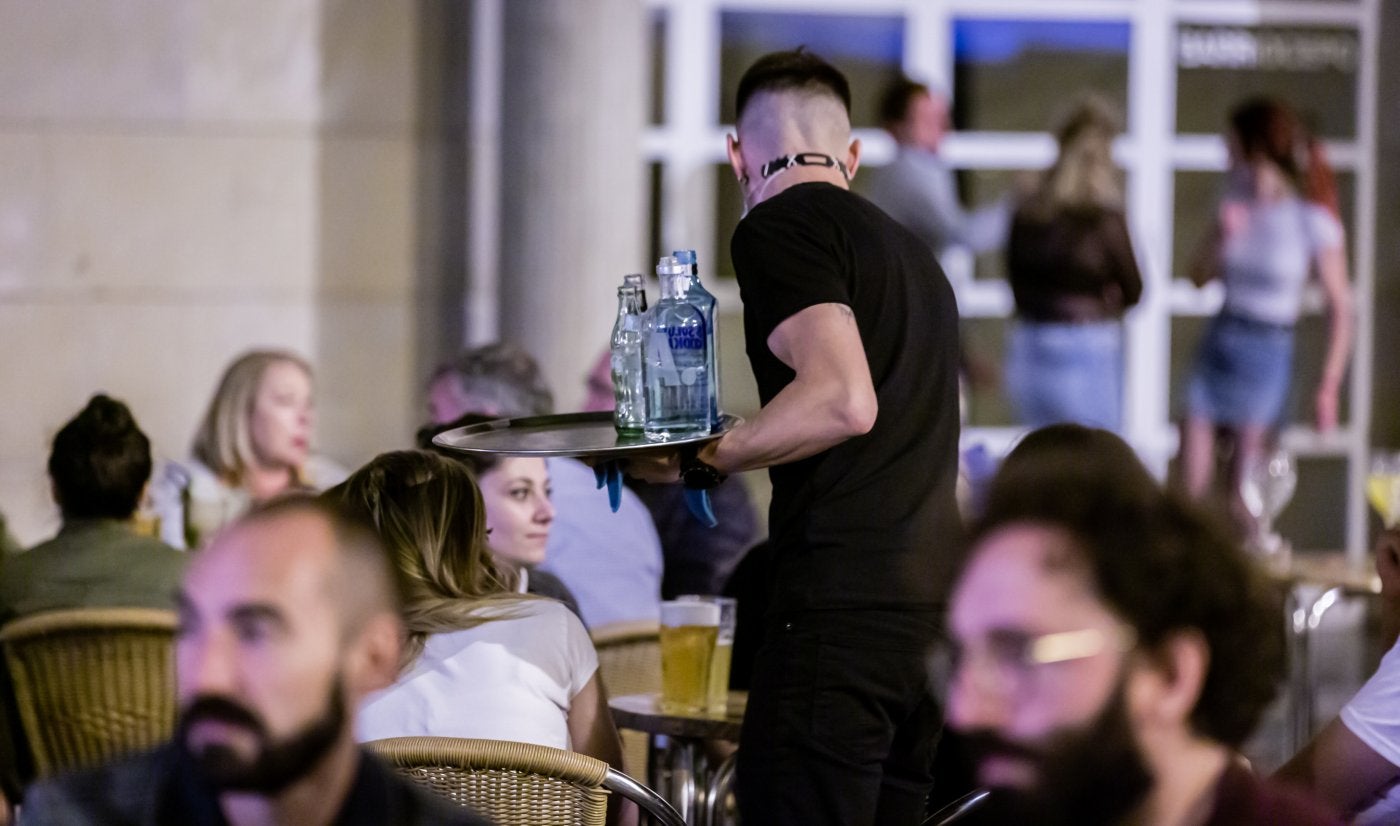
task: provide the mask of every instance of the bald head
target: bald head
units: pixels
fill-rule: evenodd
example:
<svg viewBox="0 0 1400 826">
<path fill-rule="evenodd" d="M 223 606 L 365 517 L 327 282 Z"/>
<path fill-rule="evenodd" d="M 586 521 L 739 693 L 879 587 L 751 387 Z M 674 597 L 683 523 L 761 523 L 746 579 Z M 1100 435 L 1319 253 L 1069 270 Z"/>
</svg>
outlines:
<svg viewBox="0 0 1400 826">
<path fill-rule="evenodd" d="M 819 89 L 796 88 L 760 91 L 752 96 L 745 111 L 736 125 L 739 142 L 750 152 L 756 152 L 765 159 L 800 152 L 821 152 L 838 158 L 843 156 L 849 147 L 851 132 L 849 117 L 840 100 L 828 92 Z"/>
<path fill-rule="evenodd" d="M 218 536 L 196 559 L 194 565 L 208 558 L 234 557 L 233 561 L 268 572 L 275 579 L 314 581 L 338 615 L 341 627 L 349 634 L 359 630 L 370 617 L 380 614 L 400 615 L 401 592 L 392 563 L 377 534 L 327 501 L 309 496 L 290 496 L 276 499 L 248 513 Z"/>
</svg>

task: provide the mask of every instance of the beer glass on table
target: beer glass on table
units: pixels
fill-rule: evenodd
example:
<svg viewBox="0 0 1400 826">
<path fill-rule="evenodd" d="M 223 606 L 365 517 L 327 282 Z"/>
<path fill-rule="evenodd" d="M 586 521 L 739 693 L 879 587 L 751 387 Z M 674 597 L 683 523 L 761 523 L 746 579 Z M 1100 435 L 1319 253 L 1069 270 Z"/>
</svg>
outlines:
<svg viewBox="0 0 1400 826">
<path fill-rule="evenodd" d="M 727 713 L 732 652 L 737 620 L 737 600 L 731 597 L 703 595 L 680 595 L 677 600 L 710 603 L 718 606 L 720 613 L 717 637 L 710 667 L 708 687 L 708 710 L 710 714 L 723 715 Z"/>
<path fill-rule="evenodd" d="M 661 707 L 665 713 L 702 714 L 708 710 L 711 665 L 719 632 L 721 612 L 719 605 L 709 602 L 675 600 L 661 602 L 660 642 L 662 675 Z"/>
</svg>

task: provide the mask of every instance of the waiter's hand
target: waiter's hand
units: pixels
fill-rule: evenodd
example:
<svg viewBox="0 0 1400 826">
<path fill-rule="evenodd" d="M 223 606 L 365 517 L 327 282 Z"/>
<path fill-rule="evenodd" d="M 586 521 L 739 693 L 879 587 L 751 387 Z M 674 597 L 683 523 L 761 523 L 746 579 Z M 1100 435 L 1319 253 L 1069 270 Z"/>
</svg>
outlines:
<svg viewBox="0 0 1400 826">
<path fill-rule="evenodd" d="M 680 478 L 680 452 L 675 449 L 659 449 L 654 452 L 650 450 L 631 454 L 622 462 L 622 470 L 627 475 L 653 484 L 668 484 L 677 483 Z"/>
</svg>

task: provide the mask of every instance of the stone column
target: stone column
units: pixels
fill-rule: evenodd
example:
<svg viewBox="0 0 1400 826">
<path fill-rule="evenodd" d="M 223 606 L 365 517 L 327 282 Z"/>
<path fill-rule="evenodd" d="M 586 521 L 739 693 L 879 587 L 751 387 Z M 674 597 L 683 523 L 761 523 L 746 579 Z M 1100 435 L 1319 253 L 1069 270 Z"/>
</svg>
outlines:
<svg viewBox="0 0 1400 826">
<path fill-rule="evenodd" d="M 522 343 L 540 360 L 561 411 L 578 409 L 585 372 L 606 345 L 615 309 L 615 289 L 624 273 L 645 270 L 651 262 L 643 260 L 644 212 L 644 165 L 640 153 L 646 83 L 645 12 L 641 0 L 516 0 L 506 3 L 502 107 L 501 336 Z"/>
</svg>

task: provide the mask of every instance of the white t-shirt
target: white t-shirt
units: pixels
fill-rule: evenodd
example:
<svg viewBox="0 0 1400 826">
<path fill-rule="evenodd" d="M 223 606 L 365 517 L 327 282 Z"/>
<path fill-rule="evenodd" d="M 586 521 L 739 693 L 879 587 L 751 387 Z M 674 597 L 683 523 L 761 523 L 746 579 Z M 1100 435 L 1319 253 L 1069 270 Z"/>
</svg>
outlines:
<svg viewBox="0 0 1400 826">
<path fill-rule="evenodd" d="M 1340 718 L 1345 726 L 1372 750 L 1395 766 L 1400 767 L 1400 643 L 1396 644 L 1384 656 L 1376 672 L 1341 711 Z M 1400 782 L 1382 791 L 1376 800 L 1360 813 L 1353 822 L 1358 826 L 1362 824 L 1392 824 L 1400 822 Z"/>
<path fill-rule="evenodd" d="M 510 740 L 571 749 L 566 717 L 572 701 L 597 670 L 597 654 L 581 621 L 561 603 L 545 599 L 527 599 L 508 607 L 494 607 L 488 610 L 501 617 L 467 630 L 431 635 L 418 661 L 390 687 L 369 696 L 361 708 L 356 721 L 356 739 L 363 741 L 402 736 L 442 736 Z"/>
</svg>

